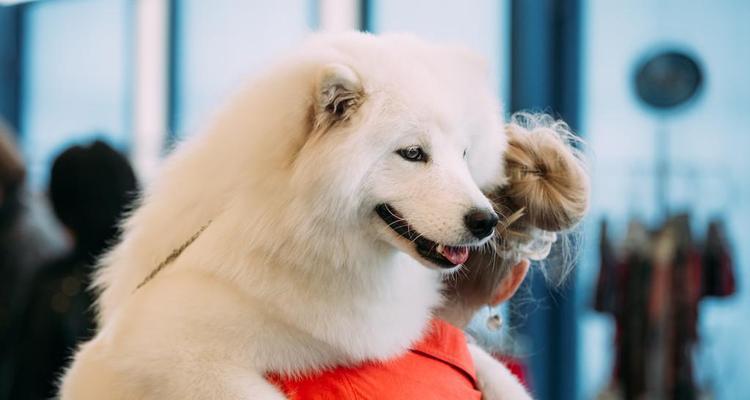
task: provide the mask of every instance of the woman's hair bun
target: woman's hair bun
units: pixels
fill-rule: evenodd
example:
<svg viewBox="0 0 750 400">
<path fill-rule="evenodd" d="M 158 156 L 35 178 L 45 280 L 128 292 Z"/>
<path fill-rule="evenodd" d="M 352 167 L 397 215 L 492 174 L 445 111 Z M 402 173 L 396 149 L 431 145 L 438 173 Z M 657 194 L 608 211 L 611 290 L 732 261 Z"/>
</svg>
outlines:
<svg viewBox="0 0 750 400">
<path fill-rule="evenodd" d="M 494 197 L 495 203 L 501 206 L 499 211 L 505 214 L 523 209 L 523 216 L 517 221 L 543 230 L 556 232 L 572 228 L 584 217 L 589 205 L 589 183 L 588 174 L 579 151 L 572 145 L 579 140 L 570 132 L 568 125 L 545 114 L 516 113 L 506 127 L 508 138 L 508 147 L 505 157 L 508 182 Z"/>
</svg>

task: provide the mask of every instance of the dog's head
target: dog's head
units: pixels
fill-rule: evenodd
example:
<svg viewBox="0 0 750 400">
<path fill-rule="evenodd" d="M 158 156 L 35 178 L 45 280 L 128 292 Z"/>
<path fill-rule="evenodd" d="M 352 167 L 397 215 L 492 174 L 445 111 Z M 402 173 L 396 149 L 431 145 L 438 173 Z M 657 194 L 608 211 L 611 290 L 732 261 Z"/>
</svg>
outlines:
<svg viewBox="0 0 750 400">
<path fill-rule="evenodd" d="M 452 47 L 433 46 L 409 36 L 380 36 L 354 35 L 334 43 L 339 59 L 320 66 L 315 77 L 310 136 L 300 150 L 294 166 L 297 182 L 303 182 L 316 197 L 318 204 L 325 203 L 330 217 L 342 224 L 352 224 L 371 233 L 377 241 L 385 242 L 410 255 L 428 267 L 450 270 L 466 261 L 470 248 L 483 245 L 493 234 L 498 218 L 482 190 L 502 183 L 503 171 L 501 156 L 506 142 L 500 120 L 501 111 L 482 60 L 470 52 Z"/>
</svg>

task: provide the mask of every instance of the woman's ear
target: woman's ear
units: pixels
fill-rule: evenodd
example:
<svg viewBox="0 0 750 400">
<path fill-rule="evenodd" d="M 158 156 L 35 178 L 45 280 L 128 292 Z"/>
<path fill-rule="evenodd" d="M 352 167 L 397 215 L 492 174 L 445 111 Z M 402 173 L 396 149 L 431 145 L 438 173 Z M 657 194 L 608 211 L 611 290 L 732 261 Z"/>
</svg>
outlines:
<svg viewBox="0 0 750 400">
<path fill-rule="evenodd" d="M 500 283 L 493 293 L 493 296 L 488 305 L 495 306 L 511 298 L 520 286 L 528 272 L 530 265 L 529 260 L 525 259 L 512 267 L 505 278 Z"/>
</svg>

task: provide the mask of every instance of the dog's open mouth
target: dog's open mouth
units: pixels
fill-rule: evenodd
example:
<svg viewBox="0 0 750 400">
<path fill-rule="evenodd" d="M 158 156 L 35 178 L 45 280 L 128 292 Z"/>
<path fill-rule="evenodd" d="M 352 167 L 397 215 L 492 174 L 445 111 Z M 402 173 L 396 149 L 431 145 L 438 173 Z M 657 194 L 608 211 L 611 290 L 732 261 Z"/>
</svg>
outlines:
<svg viewBox="0 0 750 400">
<path fill-rule="evenodd" d="M 379 217 L 395 232 L 403 238 L 414 244 L 417 252 L 421 256 L 432 263 L 444 268 L 452 268 L 466 262 L 469 256 L 469 247 L 465 246 L 450 246 L 437 243 L 426 238 L 411 226 L 406 219 L 401 216 L 393 207 L 387 204 L 381 204 L 374 208 Z"/>
</svg>

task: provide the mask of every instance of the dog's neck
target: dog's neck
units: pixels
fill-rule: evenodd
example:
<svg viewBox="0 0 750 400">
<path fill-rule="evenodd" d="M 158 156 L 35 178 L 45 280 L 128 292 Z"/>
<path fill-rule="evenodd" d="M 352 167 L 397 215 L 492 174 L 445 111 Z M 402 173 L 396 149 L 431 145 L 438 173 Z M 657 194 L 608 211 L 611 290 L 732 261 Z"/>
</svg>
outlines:
<svg viewBox="0 0 750 400">
<path fill-rule="evenodd" d="M 363 229 L 348 230 L 326 224 L 325 220 L 309 214 L 304 219 L 296 220 L 290 216 L 298 215 L 291 200 L 284 213 L 271 213 L 257 205 L 250 221 L 246 207 L 229 209 L 209 227 L 195 245 L 199 249 L 186 251 L 186 256 L 203 257 L 196 263 L 244 292 L 248 298 L 266 305 L 275 318 L 312 335 L 346 356 L 344 361 L 357 362 L 367 359 L 384 359 L 405 351 L 410 344 L 419 338 L 433 310 L 441 301 L 439 273 L 428 269 L 384 242 L 372 237 Z M 286 238 L 286 242 L 278 243 L 272 238 Z"/>
</svg>

